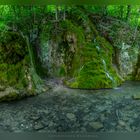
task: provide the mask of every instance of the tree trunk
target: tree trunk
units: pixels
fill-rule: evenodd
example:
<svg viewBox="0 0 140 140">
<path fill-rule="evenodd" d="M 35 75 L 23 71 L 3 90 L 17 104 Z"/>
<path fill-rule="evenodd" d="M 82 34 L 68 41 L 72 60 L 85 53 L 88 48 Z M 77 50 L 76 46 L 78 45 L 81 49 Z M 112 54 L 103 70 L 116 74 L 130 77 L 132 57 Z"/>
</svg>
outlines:
<svg viewBox="0 0 140 140">
<path fill-rule="evenodd" d="M 56 6 L 55 18 L 57 22 L 58 19 L 58 6 Z"/>
</svg>

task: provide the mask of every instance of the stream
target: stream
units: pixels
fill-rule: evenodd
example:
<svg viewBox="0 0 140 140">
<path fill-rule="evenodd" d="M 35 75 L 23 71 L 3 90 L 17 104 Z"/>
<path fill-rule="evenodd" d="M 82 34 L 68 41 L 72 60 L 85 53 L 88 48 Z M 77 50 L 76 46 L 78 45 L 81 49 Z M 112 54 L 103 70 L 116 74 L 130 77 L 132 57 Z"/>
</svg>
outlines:
<svg viewBox="0 0 140 140">
<path fill-rule="evenodd" d="M 20 101 L 16 101 L 7 103 L 0 103 L 0 132 L 14 132 L 52 132 L 50 133 L 58 132 L 140 132 L 140 100 L 135 100 L 133 97 L 134 94 L 140 96 L 140 82 L 126 81 L 122 86 L 115 89 L 88 90 L 74 89 L 70 89 L 63 86 L 59 81 L 54 83 L 53 80 L 49 82 L 53 88 L 46 93 L 41 94 L 37 96 L 24 99 Z"/>
</svg>

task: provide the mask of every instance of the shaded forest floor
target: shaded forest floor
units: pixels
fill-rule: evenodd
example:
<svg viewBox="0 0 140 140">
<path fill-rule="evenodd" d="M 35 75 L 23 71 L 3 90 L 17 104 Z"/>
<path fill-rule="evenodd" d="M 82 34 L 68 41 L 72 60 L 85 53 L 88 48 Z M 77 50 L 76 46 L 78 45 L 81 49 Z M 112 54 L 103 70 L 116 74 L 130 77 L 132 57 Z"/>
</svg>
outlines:
<svg viewBox="0 0 140 140">
<path fill-rule="evenodd" d="M 140 106 L 140 100 L 135 100 L 132 95 L 138 95 L 134 98 L 139 98 L 140 94 L 140 85 L 139 87 L 140 82 L 134 82 L 130 81 L 126 82 L 120 87 L 116 89 L 104 90 L 79 90 L 69 89 L 61 85 L 60 80 L 50 80 L 50 84 L 53 84 L 53 89 L 49 90 L 47 93 L 41 94 L 37 96 L 25 99 L 18 101 L 6 103 L 0 103 L 0 131 L 19 132 L 32 132 L 36 131 L 43 132 L 118 132 L 116 131 L 123 132 L 140 131 L 140 110 L 139 112 Z"/>
</svg>

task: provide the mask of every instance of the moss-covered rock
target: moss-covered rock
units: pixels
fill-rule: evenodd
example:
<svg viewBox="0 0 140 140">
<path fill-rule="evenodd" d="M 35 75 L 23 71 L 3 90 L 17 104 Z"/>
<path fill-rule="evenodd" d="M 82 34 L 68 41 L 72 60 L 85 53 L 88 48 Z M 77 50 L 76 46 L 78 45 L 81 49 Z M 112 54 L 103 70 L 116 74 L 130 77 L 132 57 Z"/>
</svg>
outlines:
<svg viewBox="0 0 140 140">
<path fill-rule="evenodd" d="M 16 64 L 10 64 L 4 63 L 0 64 L 0 83 L 4 85 L 14 86 L 16 88 L 23 88 L 27 87 L 28 83 L 28 81 L 26 77 L 26 67 L 25 67 L 23 62 L 20 62 Z"/>
<path fill-rule="evenodd" d="M 34 67 L 33 57 L 33 53 L 29 44 L 26 37 L 24 37 L 19 34 L 15 32 L 5 32 L 0 34 L 1 37 L 0 42 L 0 101 L 7 101 L 14 100 L 22 98 L 26 96 L 31 96 L 36 94 L 42 91 L 43 86 L 42 88 L 43 83 L 39 76 L 38 76 Z M 13 90 L 9 91 L 7 87 L 11 88 L 9 89 L 15 89 Z M 1 87 L 6 87 L 4 89 Z"/>
<path fill-rule="evenodd" d="M 14 32 L 5 32 L 0 34 L 1 37 L 0 42 L 0 83 L 1 85 L 12 86 L 18 89 L 19 87 L 19 89 L 27 87 L 28 83 L 28 79 L 26 77 L 26 73 L 29 66 L 27 59 L 28 54 L 27 51 L 27 46 L 25 41 L 18 33 Z"/>
<path fill-rule="evenodd" d="M 5 86 L 0 85 L 0 91 L 3 91 L 7 88 Z"/>
<path fill-rule="evenodd" d="M 25 40 L 18 34 L 20 33 L 14 32 L 3 32 L 5 33 L 0 33 L 0 61 L 1 63 L 14 64 L 19 63 L 17 62 L 22 61 L 27 54 L 27 46 Z"/>
<path fill-rule="evenodd" d="M 47 69 L 50 76 L 55 76 L 64 77 L 68 80 L 65 80 L 65 84 L 70 87 L 75 88 L 84 88 L 88 89 L 95 88 L 93 89 L 106 88 L 110 88 L 115 87 L 121 84 L 122 80 L 117 71 L 113 68 L 112 63 L 112 58 L 113 50 L 112 46 L 105 38 L 100 36 L 94 25 L 88 20 L 84 22 L 80 26 L 75 23 L 75 21 L 66 20 L 51 24 L 45 25 L 44 29 L 40 37 L 41 47 L 40 59 L 41 59 L 43 64 L 45 64 Z"/>
<path fill-rule="evenodd" d="M 94 88 L 92 89 L 108 88 L 112 88 L 117 86 L 121 84 L 123 80 L 119 74 L 117 72 L 113 66 L 112 62 L 113 48 L 111 44 L 103 37 L 101 37 L 96 29 L 96 27 L 88 20 L 86 25 L 83 29 L 85 36 L 85 41 L 82 47 L 79 47 L 75 56 L 74 62 L 73 60 L 73 66 L 75 67 L 72 67 L 73 74 L 73 78 L 67 81 L 66 80 L 66 85 L 73 88 L 82 88 L 89 89 Z"/>
<path fill-rule="evenodd" d="M 84 40 L 85 39 L 84 36 L 83 30 L 81 27 L 77 27 L 75 24 L 68 20 L 64 20 L 66 21 L 61 21 L 61 22 L 44 25 L 42 30 L 43 30 L 40 36 L 40 56 L 39 56 L 42 63 L 42 68 L 46 69 L 47 72 L 49 76 L 54 77 L 58 77 L 71 75 L 72 71 L 71 72 L 72 63 L 74 56 L 77 51 L 78 46 L 80 46 Z"/>
<path fill-rule="evenodd" d="M 95 39 L 99 42 L 94 43 L 87 43 L 85 47 L 81 48 L 80 49 L 79 53 L 80 59 L 78 58 L 80 65 L 79 69 L 75 69 L 75 73 L 73 78 L 74 79 L 66 82 L 66 83 L 69 87 L 76 88 L 94 89 L 105 88 L 110 88 L 115 87 L 121 84 L 122 80 L 115 70 L 112 66 L 112 50 L 111 46 L 104 38 L 98 37 Z M 98 43 L 99 46 L 96 46 L 97 44 Z"/>
<path fill-rule="evenodd" d="M 30 95 L 28 94 L 23 90 L 20 90 L 20 91 L 12 87 L 7 87 L 7 89 L 6 87 L 4 91 L 0 91 L 0 102 L 9 101 L 17 100 L 27 97 L 27 95 Z"/>
<path fill-rule="evenodd" d="M 137 30 L 137 33 L 134 40 L 133 34 L 134 30 L 133 26 L 130 26 L 125 24 L 120 20 L 118 23 L 118 19 L 110 18 L 111 17 L 106 17 L 106 20 L 103 20 L 101 16 L 94 17 L 94 20 L 92 16 L 91 17 L 91 21 L 94 23 L 98 30 L 98 33 L 109 41 L 112 45 L 114 49 L 113 58 L 113 62 L 122 78 L 126 80 L 135 80 L 136 69 L 137 66 L 136 66 L 138 54 L 139 53 L 138 48 L 139 50 L 139 30 Z M 138 74 L 136 77 L 139 77 Z"/>
</svg>

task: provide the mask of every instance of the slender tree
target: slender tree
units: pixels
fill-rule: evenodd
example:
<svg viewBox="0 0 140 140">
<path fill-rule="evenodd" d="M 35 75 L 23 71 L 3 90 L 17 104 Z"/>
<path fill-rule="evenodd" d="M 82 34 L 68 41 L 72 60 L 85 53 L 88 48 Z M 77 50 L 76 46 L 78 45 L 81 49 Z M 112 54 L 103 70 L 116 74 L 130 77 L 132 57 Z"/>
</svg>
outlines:
<svg viewBox="0 0 140 140">
<path fill-rule="evenodd" d="M 58 18 L 58 6 L 56 6 L 56 7 L 55 11 L 56 9 L 55 14 L 55 19 L 57 22 Z"/>
</svg>

